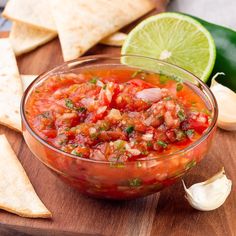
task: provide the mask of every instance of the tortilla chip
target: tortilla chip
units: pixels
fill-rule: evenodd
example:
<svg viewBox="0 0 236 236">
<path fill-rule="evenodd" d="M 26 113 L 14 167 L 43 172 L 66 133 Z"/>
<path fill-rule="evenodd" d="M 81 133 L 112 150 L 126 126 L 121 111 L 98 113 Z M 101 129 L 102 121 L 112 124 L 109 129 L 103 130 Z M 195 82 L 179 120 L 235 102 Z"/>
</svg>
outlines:
<svg viewBox="0 0 236 236">
<path fill-rule="evenodd" d="M 21 80 L 18 69 L 14 53 L 11 45 L 9 39 L 0 39 L 0 123 L 21 132 L 20 102 L 23 94 Z"/>
<path fill-rule="evenodd" d="M 23 87 L 24 92 L 30 84 L 36 79 L 37 75 L 21 75 L 21 76 L 22 83 Z"/>
<path fill-rule="evenodd" d="M 74 59 L 80 56 L 90 48 L 102 39 L 111 34 L 140 17 L 154 8 L 155 4 L 149 0 L 124 0 L 120 1 L 102 0 L 91 1 L 79 0 L 69 0 L 65 2 L 64 0 L 50 0 L 52 13 L 58 32 L 65 62 L 66 61 Z"/>
<path fill-rule="evenodd" d="M 10 0 L 7 4 L 2 14 L 4 17 L 12 20 L 24 23 L 26 23 L 37 28 L 45 29 L 47 30 L 56 31 L 56 28 L 51 14 L 48 0 Z"/>
<path fill-rule="evenodd" d="M 26 53 L 46 43 L 55 37 L 56 37 L 57 33 L 55 32 L 50 31 L 33 27 L 30 25 L 24 23 L 14 22 L 13 23 L 9 37 L 11 42 L 11 43 L 16 56 Z"/>
<path fill-rule="evenodd" d="M 52 216 L 48 209 L 46 208 L 37 195 L 32 185 L 29 180 L 27 175 L 14 152 L 11 147 L 6 138 L 5 135 L 0 135 L 0 190 L 0 208 L 7 211 L 14 213 L 20 216 L 34 218 L 40 217 L 43 218 L 48 218 Z"/>
</svg>

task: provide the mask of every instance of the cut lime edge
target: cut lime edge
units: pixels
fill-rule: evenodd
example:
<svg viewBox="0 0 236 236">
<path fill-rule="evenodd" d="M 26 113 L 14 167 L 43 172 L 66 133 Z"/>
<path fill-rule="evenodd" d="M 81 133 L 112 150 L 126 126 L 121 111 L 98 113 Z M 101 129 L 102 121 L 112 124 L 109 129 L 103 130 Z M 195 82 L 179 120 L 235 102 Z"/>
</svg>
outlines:
<svg viewBox="0 0 236 236">
<path fill-rule="evenodd" d="M 205 70 L 202 74 L 200 78 L 203 82 L 207 82 L 207 81 L 210 76 L 212 71 L 215 64 L 216 54 L 216 48 L 214 40 L 211 34 L 210 33 L 201 23 L 194 19 L 189 16 L 184 15 L 179 13 L 174 13 L 170 12 L 172 13 L 161 13 L 157 15 L 152 16 L 144 20 L 133 29 L 131 30 L 122 47 L 121 52 L 122 55 L 127 55 L 126 52 L 125 52 L 129 45 L 133 34 L 134 34 L 141 29 L 148 23 L 155 21 L 159 19 L 168 18 L 174 18 L 186 21 L 192 23 L 199 30 L 205 35 L 208 41 L 210 54 L 209 61 L 208 65 Z M 122 64 L 124 61 L 122 57 Z M 157 58 L 152 58 L 155 59 L 159 59 Z M 187 69 L 182 68 L 185 70 Z M 198 75 L 195 76 L 199 77 Z M 192 73 L 191 70 L 190 73 Z"/>
</svg>

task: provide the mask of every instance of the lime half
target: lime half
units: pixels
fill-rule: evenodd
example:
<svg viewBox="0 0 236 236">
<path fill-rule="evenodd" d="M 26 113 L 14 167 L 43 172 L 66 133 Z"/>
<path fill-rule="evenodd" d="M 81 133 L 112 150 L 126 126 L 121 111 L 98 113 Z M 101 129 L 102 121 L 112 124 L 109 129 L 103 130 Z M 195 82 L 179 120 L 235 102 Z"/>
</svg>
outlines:
<svg viewBox="0 0 236 236">
<path fill-rule="evenodd" d="M 188 70 L 205 82 L 206 82 L 210 75 L 214 66 L 216 55 L 215 43 L 210 33 L 197 21 L 187 16 L 176 13 L 162 13 L 157 15 L 147 18 L 134 28 L 128 35 L 122 47 L 122 54 L 129 55 L 136 55 L 145 56 L 166 61 Z M 129 59 L 129 64 L 133 63 Z"/>
</svg>

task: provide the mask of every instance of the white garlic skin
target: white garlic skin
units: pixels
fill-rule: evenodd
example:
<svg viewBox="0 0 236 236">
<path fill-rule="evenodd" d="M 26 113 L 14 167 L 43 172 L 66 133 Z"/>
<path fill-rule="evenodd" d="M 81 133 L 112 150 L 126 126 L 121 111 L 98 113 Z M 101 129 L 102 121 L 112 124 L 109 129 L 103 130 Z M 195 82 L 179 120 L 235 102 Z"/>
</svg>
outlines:
<svg viewBox="0 0 236 236">
<path fill-rule="evenodd" d="M 227 178 L 224 172 L 223 168 L 221 171 L 206 181 L 192 185 L 190 188 L 186 188 L 186 187 L 183 181 L 183 184 L 186 194 L 185 196 L 189 203 L 192 207 L 198 210 L 205 211 L 209 211 L 214 210 L 221 206 L 225 201 L 229 195 L 231 191 L 232 183 L 232 181 Z"/>
<path fill-rule="evenodd" d="M 236 93 L 233 91 L 217 82 L 215 79 L 218 75 L 224 75 L 224 73 L 217 73 L 212 79 L 211 85 L 210 88 L 214 95 L 217 101 L 219 110 L 217 125 L 222 129 L 230 131 L 236 131 Z"/>
</svg>

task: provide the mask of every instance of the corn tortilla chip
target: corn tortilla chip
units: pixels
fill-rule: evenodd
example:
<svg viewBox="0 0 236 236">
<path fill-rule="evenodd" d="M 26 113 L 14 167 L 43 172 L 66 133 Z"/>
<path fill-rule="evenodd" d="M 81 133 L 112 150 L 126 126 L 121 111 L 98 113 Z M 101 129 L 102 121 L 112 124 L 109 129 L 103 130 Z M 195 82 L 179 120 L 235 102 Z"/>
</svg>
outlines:
<svg viewBox="0 0 236 236">
<path fill-rule="evenodd" d="M 26 23 L 35 27 L 38 28 L 54 31 L 56 31 L 56 28 L 51 14 L 48 0 L 10 0 L 7 4 L 2 14 L 4 17 L 12 20 L 24 23 Z M 65 3 L 67 1 L 64 1 L 64 5 Z"/>
<path fill-rule="evenodd" d="M 24 92 L 30 84 L 36 79 L 37 75 L 21 75 L 22 82 L 23 88 Z"/>
<path fill-rule="evenodd" d="M 14 53 L 11 45 L 9 39 L 0 39 L 0 123 L 21 132 L 20 102 L 23 94 L 21 80 L 18 69 Z"/>
<path fill-rule="evenodd" d="M 111 34 L 140 17 L 154 8 L 155 4 L 150 0 L 124 0 L 120 1 L 102 0 L 98 0 L 94 1 L 90 0 L 69 0 L 65 2 L 64 0 L 50 0 L 51 6 L 51 10 L 57 29 L 63 53 L 64 60 L 66 61 L 74 59 L 80 56 L 90 48 L 102 39 Z"/>
<path fill-rule="evenodd" d="M 40 29 L 24 23 L 14 22 L 13 23 L 9 37 L 14 51 L 16 56 L 26 53 L 46 43 L 52 39 L 56 37 L 57 33 L 43 29 Z"/>
<path fill-rule="evenodd" d="M 49 218 L 52 216 L 50 211 L 46 208 L 37 195 L 25 172 L 23 168 L 11 147 L 4 135 L 0 135 L 0 155 L 1 153 L 0 162 L 0 208 L 7 211 L 14 213 L 20 216 L 34 218 Z"/>
</svg>

